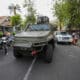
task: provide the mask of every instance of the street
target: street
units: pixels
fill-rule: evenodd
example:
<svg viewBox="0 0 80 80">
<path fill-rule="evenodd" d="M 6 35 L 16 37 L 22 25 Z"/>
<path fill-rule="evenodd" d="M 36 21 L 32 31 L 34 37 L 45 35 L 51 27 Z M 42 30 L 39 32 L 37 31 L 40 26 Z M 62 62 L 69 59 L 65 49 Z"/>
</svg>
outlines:
<svg viewBox="0 0 80 80">
<path fill-rule="evenodd" d="M 37 59 L 30 57 L 24 57 L 20 59 L 17 60 L 13 55 L 13 53 L 12 48 L 9 48 L 8 55 L 5 55 L 0 52 L 0 80 L 80 80 L 80 48 L 76 46 L 70 45 L 65 45 L 59 44 L 61 45 L 56 45 L 53 55 L 53 62 L 49 64 L 44 62 L 42 58 L 40 57 L 35 58 Z"/>
</svg>

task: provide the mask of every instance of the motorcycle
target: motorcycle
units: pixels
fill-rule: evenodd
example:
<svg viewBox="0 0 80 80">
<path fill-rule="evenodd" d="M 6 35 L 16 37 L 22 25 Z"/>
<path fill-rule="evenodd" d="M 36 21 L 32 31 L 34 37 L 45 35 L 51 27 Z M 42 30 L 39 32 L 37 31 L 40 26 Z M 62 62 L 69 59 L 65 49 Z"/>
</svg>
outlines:
<svg viewBox="0 0 80 80">
<path fill-rule="evenodd" d="M 7 37 L 3 36 L 0 41 L 0 49 L 4 52 L 2 53 L 7 54 L 7 50 L 8 52 L 7 48 L 8 50 L 7 43 Z"/>
<path fill-rule="evenodd" d="M 14 36 L 9 36 L 7 39 L 7 45 L 9 46 L 13 46 L 14 38 Z"/>
</svg>

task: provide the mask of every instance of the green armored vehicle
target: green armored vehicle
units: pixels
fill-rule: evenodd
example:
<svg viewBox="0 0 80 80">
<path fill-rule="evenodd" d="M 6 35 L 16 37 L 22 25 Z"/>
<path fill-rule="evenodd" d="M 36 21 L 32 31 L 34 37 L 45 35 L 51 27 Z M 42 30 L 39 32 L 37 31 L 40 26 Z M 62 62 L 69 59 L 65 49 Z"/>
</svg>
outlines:
<svg viewBox="0 0 80 80">
<path fill-rule="evenodd" d="M 25 31 L 22 32 L 15 35 L 15 41 L 13 49 L 13 53 L 16 58 L 18 58 L 22 56 L 23 55 L 29 55 L 33 56 L 41 54 L 45 56 L 44 57 L 45 61 L 50 62 L 52 61 L 53 56 L 53 52 L 55 45 L 53 34 L 53 29 L 51 25 L 46 23 L 47 24 L 39 24 L 41 23 L 38 24 L 28 25 L 25 30 Z"/>
</svg>

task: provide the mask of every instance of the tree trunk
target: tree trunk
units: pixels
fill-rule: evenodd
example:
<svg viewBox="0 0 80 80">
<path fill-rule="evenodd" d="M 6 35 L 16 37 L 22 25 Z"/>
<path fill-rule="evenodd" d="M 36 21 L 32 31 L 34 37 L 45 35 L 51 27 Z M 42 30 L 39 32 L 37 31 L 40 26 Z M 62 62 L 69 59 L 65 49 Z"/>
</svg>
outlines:
<svg viewBox="0 0 80 80">
<path fill-rule="evenodd" d="M 61 31 L 62 28 L 61 21 L 59 21 L 59 30 Z"/>
<path fill-rule="evenodd" d="M 14 15 L 16 15 L 16 8 L 14 8 Z"/>
</svg>

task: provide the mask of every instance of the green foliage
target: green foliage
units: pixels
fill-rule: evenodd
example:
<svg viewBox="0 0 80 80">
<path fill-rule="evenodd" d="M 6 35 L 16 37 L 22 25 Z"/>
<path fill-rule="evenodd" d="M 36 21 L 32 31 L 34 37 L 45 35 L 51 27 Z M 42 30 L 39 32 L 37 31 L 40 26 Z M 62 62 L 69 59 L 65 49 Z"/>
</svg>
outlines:
<svg viewBox="0 0 80 80">
<path fill-rule="evenodd" d="M 61 24 L 65 24 L 64 25 L 68 23 L 69 21 L 70 15 L 68 11 L 69 4 L 66 2 L 59 2 L 61 3 L 56 2 L 55 6 L 53 6 L 55 9 L 55 15 L 57 16 L 59 23 L 60 23 L 60 28 L 62 25 Z"/>
<path fill-rule="evenodd" d="M 15 32 L 11 33 L 14 35 L 17 33 Z"/>
<path fill-rule="evenodd" d="M 11 17 L 11 22 L 12 26 L 19 25 L 21 22 L 21 16 L 19 14 L 15 14 L 17 15 Z"/>
<path fill-rule="evenodd" d="M 36 21 L 36 19 L 34 15 L 29 15 L 31 16 L 26 16 L 26 21 L 24 22 L 29 23 L 30 23 L 34 24 Z"/>
<path fill-rule="evenodd" d="M 3 32 L 0 31 L 0 37 L 4 36 L 3 35 Z"/>
<path fill-rule="evenodd" d="M 26 7 L 28 12 L 28 15 L 26 17 L 25 24 L 30 23 L 34 24 L 36 21 L 36 16 L 35 18 L 36 10 L 34 9 L 33 2 L 30 0 L 25 0 L 25 6 L 23 7 Z"/>
<path fill-rule="evenodd" d="M 69 25 L 69 27 L 78 27 L 79 29 L 80 25 L 80 0 L 64 0 L 61 2 L 57 2 L 54 7 L 55 7 L 55 14 L 60 22 L 62 22 L 67 25 Z"/>
<path fill-rule="evenodd" d="M 21 25 L 21 30 L 24 30 L 25 26 L 26 28 L 26 24 L 25 20 L 22 20 Z"/>
<path fill-rule="evenodd" d="M 69 7 L 69 13 L 70 13 L 70 16 L 72 16 L 70 17 L 70 24 L 71 24 L 71 26 L 73 26 L 73 27 L 75 26 L 78 27 L 78 25 L 80 25 L 80 3 L 79 2 L 80 2 L 80 0 L 78 0 L 79 2 L 77 2 L 77 0 L 73 0 L 73 1 L 67 1 L 70 4 L 70 7 Z"/>
</svg>

